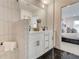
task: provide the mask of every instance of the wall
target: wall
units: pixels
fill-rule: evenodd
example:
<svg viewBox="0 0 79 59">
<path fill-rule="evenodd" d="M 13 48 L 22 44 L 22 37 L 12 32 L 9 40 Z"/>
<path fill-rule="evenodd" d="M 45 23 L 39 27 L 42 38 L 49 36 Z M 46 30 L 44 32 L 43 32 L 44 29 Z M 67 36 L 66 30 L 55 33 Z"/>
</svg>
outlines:
<svg viewBox="0 0 79 59">
<path fill-rule="evenodd" d="M 74 46 L 74 45 L 71 44 L 69 45 L 64 44 L 62 47 L 61 36 L 61 8 L 70 4 L 77 2 L 79 2 L 79 0 L 55 0 L 55 13 L 54 26 L 54 33 L 55 37 L 54 42 L 55 40 L 55 48 L 56 48 L 67 51 L 67 52 L 71 52 L 72 53 L 77 54 L 77 53 L 79 50 L 79 49 L 74 50 L 74 49 L 76 47 L 77 48 L 79 46 L 75 46 L 74 48 Z M 67 47 L 66 49 L 66 46 L 70 47 L 71 45 L 73 46 L 73 48 L 68 49 Z M 64 45 L 64 49 L 63 47 Z M 72 49 L 72 50 L 71 51 L 71 49 Z"/>
<path fill-rule="evenodd" d="M 53 12 L 54 8 L 53 10 L 53 4 L 54 6 L 53 1 L 48 7 L 48 13 L 47 17 L 48 15 L 47 19 L 47 23 L 48 29 L 53 31 L 53 24 L 54 26 L 53 21 L 53 16 L 54 18 Z"/>
<path fill-rule="evenodd" d="M 15 38 L 14 38 L 14 33 L 13 33 L 13 23 L 19 20 L 18 18 L 19 18 L 19 10 L 18 10 L 18 5 L 16 0 L 0 0 L 0 42 L 4 42 L 4 41 L 15 41 Z M 7 51 L 7 52 L 1 51 L 2 53 L 0 53 L 0 59 L 17 59 L 17 53 L 16 50 L 13 51 Z M 1 47 L 1 46 L 0 47 Z M 1 48 L 0 49 L 1 49 Z"/>
</svg>

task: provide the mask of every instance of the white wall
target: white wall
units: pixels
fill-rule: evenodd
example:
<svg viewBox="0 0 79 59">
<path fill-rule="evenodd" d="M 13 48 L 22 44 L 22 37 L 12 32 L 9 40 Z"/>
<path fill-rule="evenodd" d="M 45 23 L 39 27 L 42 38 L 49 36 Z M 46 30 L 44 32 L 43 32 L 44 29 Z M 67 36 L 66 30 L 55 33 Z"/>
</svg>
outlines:
<svg viewBox="0 0 79 59">
<path fill-rule="evenodd" d="M 18 17 L 19 19 L 19 14 L 18 5 L 16 1 L 17 0 L 0 0 L 0 42 L 9 41 L 15 41 L 14 37 L 13 28 L 13 22 L 15 22 L 19 20 Z M 0 55 L 0 59 L 17 59 L 17 53 L 15 49 L 14 51 L 10 51 L 6 52 L 3 51 L 2 55 L 1 53 Z"/>
</svg>

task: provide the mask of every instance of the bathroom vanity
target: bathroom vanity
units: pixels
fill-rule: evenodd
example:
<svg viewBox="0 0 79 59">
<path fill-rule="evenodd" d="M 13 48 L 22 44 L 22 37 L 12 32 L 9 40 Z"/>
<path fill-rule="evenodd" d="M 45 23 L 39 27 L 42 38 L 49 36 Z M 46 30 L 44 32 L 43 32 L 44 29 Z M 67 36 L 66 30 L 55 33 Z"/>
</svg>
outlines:
<svg viewBox="0 0 79 59">
<path fill-rule="evenodd" d="M 29 25 L 27 24 L 29 24 L 28 20 L 22 20 L 16 23 L 16 37 L 18 45 L 19 59 L 36 59 L 44 54 L 48 51 L 52 49 L 53 47 L 53 38 L 52 40 L 53 36 L 52 31 L 46 30 L 48 31 L 29 31 Z"/>
<path fill-rule="evenodd" d="M 45 31 L 35 32 L 31 31 L 33 32 L 29 32 L 29 43 L 28 41 L 29 47 L 28 45 L 29 49 L 28 47 L 29 53 L 28 51 L 29 55 L 29 59 L 35 59 L 41 56 L 47 52 L 48 51 L 52 49 L 53 47 L 52 33 L 51 31 Z"/>
</svg>

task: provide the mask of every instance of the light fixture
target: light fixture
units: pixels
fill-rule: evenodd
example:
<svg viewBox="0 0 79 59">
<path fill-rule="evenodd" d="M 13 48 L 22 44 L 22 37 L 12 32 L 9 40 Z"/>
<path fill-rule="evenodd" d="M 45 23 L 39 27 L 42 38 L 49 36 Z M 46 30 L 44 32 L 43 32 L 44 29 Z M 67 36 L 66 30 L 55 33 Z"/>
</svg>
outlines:
<svg viewBox="0 0 79 59">
<path fill-rule="evenodd" d="M 46 5 L 42 4 L 42 8 L 45 8 L 45 6 Z"/>
<path fill-rule="evenodd" d="M 43 2 L 44 4 L 48 4 L 47 0 L 44 0 Z"/>
<path fill-rule="evenodd" d="M 67 6 L 68 8 L 72 6 Z"/>
<path fill-rule="evenodd" d="M 48 4 L 49 3 L 48 0 L 43 0 L 41 1 L 45 4 Z"/>
</svg>

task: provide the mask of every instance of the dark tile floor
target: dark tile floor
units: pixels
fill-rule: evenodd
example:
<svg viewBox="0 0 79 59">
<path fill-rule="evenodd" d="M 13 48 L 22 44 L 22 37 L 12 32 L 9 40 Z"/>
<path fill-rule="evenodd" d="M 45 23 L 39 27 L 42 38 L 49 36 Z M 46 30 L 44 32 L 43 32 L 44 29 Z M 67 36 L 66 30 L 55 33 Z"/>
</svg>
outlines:
<svg viewBox="0 0 79 59">
<path fill-rule="evenodd" d="M 42 56 L 36 59 L 53 59 L 53 56 L 51 55 L 55 55 L 52 53 L 54 53 L 54 49 L 52 49 L 46 53 Z"/>
<path fill-rule="evenodd" d="M 79 59 L 79 56 L 77 56 L 73 54 L 60 50 L 56 49 L 54 49 L 54 59 Z"/>
<path fill-rule="evenodd" d="M 79 59 L 79 56 L 77 56 L 73 54 L 66 52 L 55 48 L 53 49 L 52 49 L 42 56 L 36 59 Z"/>
</svg>

